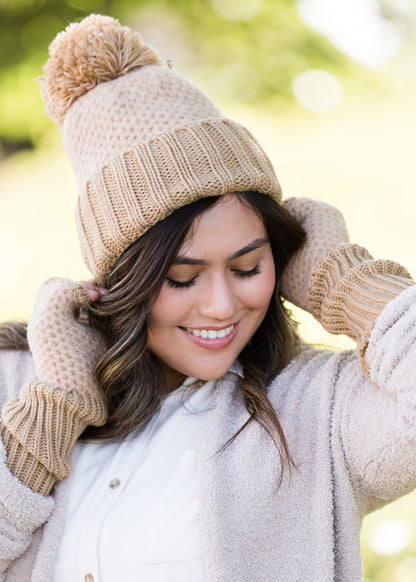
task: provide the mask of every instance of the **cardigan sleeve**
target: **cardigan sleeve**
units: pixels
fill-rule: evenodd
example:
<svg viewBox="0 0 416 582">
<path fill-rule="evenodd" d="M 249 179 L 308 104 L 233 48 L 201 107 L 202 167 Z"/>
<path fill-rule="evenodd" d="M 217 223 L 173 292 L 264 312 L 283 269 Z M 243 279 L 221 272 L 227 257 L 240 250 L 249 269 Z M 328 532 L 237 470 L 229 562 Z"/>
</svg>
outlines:
<svg viewBox="0 0 416 582">
<path fill-rule="evenodd" d="M 54 507 L 54 501 L 51 496 L 45 497 L 24 486 L 8 469 L 5 449 L 0 441 L 0 579 L 11 563 L 24 553 L 31 544 L 34 532 L 47 521 Z M 17 396 L 22 385 L 26 382 L 35 378 L 35 373 L 31 356 L 28 352 L 12 351 L 0 351 L 0 399 L 1 407 L 9 399 Z"/>
<path fill-rule="evenodd" d="M 340 436 L 346 463 L 356 492 L 365 499 L 373 498 L 387 502 L 406 494 L 416 488 L 416 286 L 406 289 L 386 306 L 378 318 L 369 338 L 365 356 L 370 380 L 361 376 L 361 381 L 353 380 L 350 369 L 341 370 L 337 386 L 344 387 L 337 396 L 334 416 L 340 419 Z"/>
</svg>

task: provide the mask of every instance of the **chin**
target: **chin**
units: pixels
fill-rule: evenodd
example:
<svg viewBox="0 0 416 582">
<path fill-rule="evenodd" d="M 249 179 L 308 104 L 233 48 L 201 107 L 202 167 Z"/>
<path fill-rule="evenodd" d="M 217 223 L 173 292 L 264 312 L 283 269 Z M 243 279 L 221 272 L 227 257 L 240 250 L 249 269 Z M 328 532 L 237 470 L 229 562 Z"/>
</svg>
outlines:
<svg viewBox="0 0 416 582">
<path fill-rule="evenodd" d="M 213 370 L 211 367 L 209 370 L 204 369 L 196 370 L 195 369 L 195 373 L 189 375 L 197 378 L 204 381 L 217 380 L 224 376 L 228 372 L 232 365 L 232 362 L 229 366 L 217 368 Z"/>
</svg>

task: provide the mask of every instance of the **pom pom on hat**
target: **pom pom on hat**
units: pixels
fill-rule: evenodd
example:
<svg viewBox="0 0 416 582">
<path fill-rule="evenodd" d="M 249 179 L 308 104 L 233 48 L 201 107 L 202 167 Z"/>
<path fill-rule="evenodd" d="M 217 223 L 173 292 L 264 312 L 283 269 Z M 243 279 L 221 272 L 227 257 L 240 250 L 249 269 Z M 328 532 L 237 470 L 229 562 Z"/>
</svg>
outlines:
<svg viewBox="0 0 416 582">
<path fill-rule="evenodd" d="M 56 37 L 50 48 L 50 58 L 44 68 L 45 75 L 41 80 L 41 90 L 49 115 L 62 126 L 64 146 L 76 174 L 79 190 L 76 217 L 83 258 L 99 285 L 105 285 L 109 273 L 122 253 L 151 227 L 179 208 L 200 198 L 250 190 L 268 195 L 280 202 L 281 190 L 269 159 L 248 130 L 224 116 L 208 96 L 197 86 L 175 70 L 162 64 L 156 50 L 144 43 L 138 34 L 111 17 L 94 14 L 70 26 Z"/>
<path fill-rule="evenodd" d="M 144 43 L 140 35 L 111 17 L 92 14 L 79 23 L 73 23 L 57 36 L 50 46 L 50 57 L 44 68 L 45 75 L 37 80 L 41 83 L 41 91 L 49 116 L 61 126 L 67 111 L 74 101 L 100 83 L 114 79 L 137 67 L 153 64 L 161 64 L 161 59 L 154 48 Z"/>
</svg>

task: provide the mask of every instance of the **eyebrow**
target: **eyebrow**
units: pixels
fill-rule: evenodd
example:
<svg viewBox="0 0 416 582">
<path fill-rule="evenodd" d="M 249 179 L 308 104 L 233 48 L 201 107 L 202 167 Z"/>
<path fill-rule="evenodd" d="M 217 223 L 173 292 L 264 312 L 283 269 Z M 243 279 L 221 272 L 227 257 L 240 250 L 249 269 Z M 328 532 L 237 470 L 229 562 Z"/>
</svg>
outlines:
<svg viewBox="0 0 416 582">
<path fill-rule="evenodd" d="M 269 242 L 269 238 L 259 238 L 254 240 L 250 243 L 234 253 L 228 258 L 229 262 L 233 260 L 249 253 L 263 246 Z M 173 262 L 174 265 L 205 265 L 208 263 L 201 259 L 194 259 L 189 257 L 178 255 Z"/>
</svg>

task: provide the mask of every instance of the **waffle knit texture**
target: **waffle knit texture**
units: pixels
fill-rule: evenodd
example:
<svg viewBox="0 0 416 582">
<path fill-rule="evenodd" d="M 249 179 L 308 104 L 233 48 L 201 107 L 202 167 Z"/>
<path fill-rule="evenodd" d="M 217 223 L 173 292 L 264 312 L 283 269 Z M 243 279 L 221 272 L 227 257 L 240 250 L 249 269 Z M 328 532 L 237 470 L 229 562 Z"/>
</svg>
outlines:
<svg viewBox="0 0 416 582">
<path fill-rule="evenodd" d="M 79 299 L 79 293 L 86 290 L 76 284 L 62 280 L 51 280 L 42 288 L 37 300 L 29 332 L 39 375 L 48 379 L 55 387 L 39 382 L 32 382 L 24 387 L 18 399 L 9 400 L 4 407 L 0 430 L 8 455 L 8 466 L 15 476 L 34 491 L 47 495 L 57 480 L 65 479 L 70 475 L 72 467 L 67 457 L 78 437 L 89 424 L 102 424 L 105 420 L 105 408 L 92 374 L 93 365 L 103 347 L 88 328 L 76 323 L 73 318 L 73 307 Z M 379 315 L 389 301 L 414 283 L 405 269 L 392 261 L 373 261 L 367 250 L 357 245 L 346 244 L 326 254 L 311 274 L 310 299 L 314 315 L 330 333 L 344 333 L 357 341 L 363 370 L 370 375 L 365 353 L 369 336 Z M 60 355 L 58 347 L 62 342 L 64 347 Z M 78 353 L 75 362 L 72 350 Z M 47 345 L 52 337 L 54 346 Z M 61 333 L 69 334 L 65 340 Z"/>
<path fill-rule="evenodd" d="M 281 372 L 268 388 L 268 395 L 281 423 L 297 469 L 286 474 L 279 490 L 276 485 L 280 470 L 279 456 L 274 443 L 258 423 L 252 423 L 219 455 L 219 450 L 247 419 L 248 414 L 234 374 L 227 374 L 217 382 L 214 401 L 209 413 L 199 457 L 198 490 L 203 548 L 206 559 L 208 582 L 300 582 L 362 582 L 359 530 L 364 515 L 416 488 L 416 288 L 411 286 L 390 302 L 379 316 L 370 337 L 366 353 L 372 382 L 363 374 L 355 351 L 334 352 L 307 347 Z M 0 581 L 5 582 L 51 582 L 65 519 L 67 500 L 71 492 L 71 479 L 57 483 L 51 498 L 38 495 L 19 482 L 8 470 L 3 449 L 0 442 Z M 30 354 L 21 352 L 0 352 L 0 403 L 17 396 L 21 387 L 35 376 Z M 161 542 L 169 539 L 169 523 L 162 523 L 160 530 Z"/>
<path fill-rule="evenodd" d="M 94 367 L 105 348 L 98 335 L 87 326 L 76 322 L 73 311 L 88 300 L 88 293 L 82 284 L 62 279 L 52 279 L 43 284 L 37 295 L 32 317 L 28 329 L 28 339 L 36 364 L 37 377 L 43 380 L 26 383 L 18 398 L 9 400 L 3 408 L 0 430 L 7 451 L 9 468 L 20 481 L 37 492 L 47 496 L 57 479 L 67 478 L 71 471 L 71 465 L 67 457 L 70 450 L 80 435 L 88 425 L 102 425 L 106 419 L 106 409 L 103 397 L 94 375 Z"/>
<path fill-rule="evenodd" d="M 202 90 L 174 70 L 162 64 L 155 49 L 144 43 L 139 35 L 110 17 L 91 15 L 79 23 L 72 24 L 54 40 L 50 48 L 50 58 L 45 66 L 45 75 L 40 80 L 47 111 L 56 122 L 62 125 L 64 145 L 73 166 L 78 183 L 77 223 L 83 257 L 95 279 L 102 285 L 118 257 L 138 238 L 152 226 L 179 208 L 203 197 L 252 190 L 268 195 L 281 202 L 281 190 L 270 161 L 253 136 L 244 127 L 225 117 Z"/>
<path fill-rule="evenodd" d="M 305 230 L 307 236 L 304 244 L 291 258 L 283 274 L 281 285 L 282 293 L 284 297 L 299 307 L 311 313 L 312 309 L 310 302 L 310 279 L 312 271 L 327 252 L 349 241 L 347 229 L 343 216 L 336 207 L 321 201 L 305 197 L 284 199 L 283 205 Z"/>
<path fill-rule="evenodd" d="M 335 207 L 317 200 L 306 198 L 292 198 L 284 201 L 284 205 L 303 227 L 307 234 L 306 241 L 291 259 L 283 275 L 282 286 L 283 295 L 296 305 L 308 311 L 332 334 L 344 334 L 356 341 L 363 369 L 368 376 L 369 372 L 365 356 L 368 339 L 377 318 L 388 302 L 401 293 L 406 288 L 415 284 L 407 270 L 396 262 L 388 260 L 375 260 L 367 250 L 355 244 L 348 244 L 349 237 L 343 216 Z"/>
<path fill-rule="evenodd" d="M 8 455 L 8 466 L 18 479 L 36 492 L 47 495 L 56 481 L 68 477 L 71 471 L 68 454 L 78 437 L 89 424 L 102 424 L 105 420 L 105 409 L 102 396 L 94 378 L 93 369 L 104 348 L 96 334 L 86 326 L 76 322 L 73 310 L 88 301 L 88 294 L 82 284 L 60 279 L 53 279 L 46 282 L 38 294 L 29 328 L 29 338 L 39 377 L 43 382 L 32 382 L 24 387 L 18 399 L 10 400 L 4 407 L 0 429 Z M 405 269 L 393 261 L 374 261 L 368 251 L 357 245 L 343 244 L 325 253 L 325 249 L 347 237 L 344 223 L 340 212 L 325 203 L 308 199 L 293 199 L 290 203 L 292 211 L 308 230 L 306 243 L 294 258 L 289 268 L 297 277 L 294 282 L 285 280 L 292 292 L 291 299 L 306 306 L 330 333 L 345 333 L 357 342 L 363 370 L 370 375 L 365 354 L 370 334 L 378 317 L 388 302 L 414 283 Z"/>
</svg>

